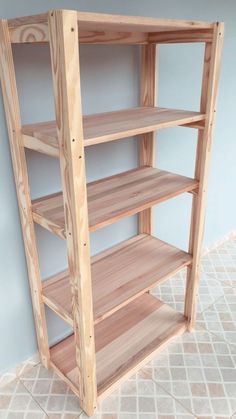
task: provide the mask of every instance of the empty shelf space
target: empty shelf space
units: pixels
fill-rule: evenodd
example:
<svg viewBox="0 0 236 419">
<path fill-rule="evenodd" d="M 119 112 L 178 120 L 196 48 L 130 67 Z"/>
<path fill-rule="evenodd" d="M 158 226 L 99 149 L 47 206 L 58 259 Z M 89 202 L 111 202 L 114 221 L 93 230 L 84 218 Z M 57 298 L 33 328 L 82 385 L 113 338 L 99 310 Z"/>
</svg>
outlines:
<svg viewBox="0 0 236 419">
<path fill-rule="evenodd" d="M 89 223 L 90 231 L 94 231 L 99 228 L 106 226 L 124 217 L 130 216 L 156 204 L 176 196 L 184 192 L 189 192 L 195 190 L 198 186 L 197 180 L 149 167 L 145 166 L 87 184 Z M 65 239 L 65 225 L 62 194 L 58 193 L 37 199 L 32 202 L 33 217 L 35 222 L 52 232 Z"/>
<path fill-rule="evenodd" d="M 130 239 L 93 257 L 91 270 L 92 274 L 93 301 L 94 303 L 94 320 L 96 324 L 148 290 L 161 283 L 184 267 L 190 264 L 192 260 L 191 255 L 149 235 L 141 234 Z M 63 272 L 43 282 L 43 298 L 45 303 L 65 320 L 73 325 L 70 285 L 68 272 Z"/>
<path fill-rule="evenodd" d="M 189 111 L 150 107 L 135 108 L 86 116 L 83 117 L 84 140 L 85 138 L 84 146 L 90 146 L 96 144 L 124 138 L 153 131 L 160 129 L 182 125 L 194 124 L 205 119 L 205 115 L 201 113 Z M 60 155 L 59 154 L 56 125 L 55 122 L 46 122 L 26 125 L 22 127 L 24 147 L 56 157 Z"/>
<path fill-rule="evenodd" d="M 170 307 L 154 297 L 146 293 L 115 313 L 111 316 L 95 326 L 96 365 L 97 369 L 97 375 L 98 395 L 100 395 L 124 379 L 131 375 L 146 362 L 171 339 L 182 333 L 186 330 L 186 318 L 181 314 L 176 312 Z M 72 335 L 51 348 L 51 361 L 76 387 L 78 382 L 75 358 L 75 352 L 74 337 Z"/>
</svg>

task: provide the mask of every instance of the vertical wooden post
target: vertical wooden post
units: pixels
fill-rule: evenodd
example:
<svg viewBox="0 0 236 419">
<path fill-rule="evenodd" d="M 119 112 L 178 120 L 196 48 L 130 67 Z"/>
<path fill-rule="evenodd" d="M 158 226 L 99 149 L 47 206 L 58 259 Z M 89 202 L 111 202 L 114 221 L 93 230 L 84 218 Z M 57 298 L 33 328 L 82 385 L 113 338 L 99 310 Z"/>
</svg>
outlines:
<svg viewBox="0 0 236 419">
<path fill-rule="evenodd" d="M 156 51 L 157 47 L 156 44 L 151 44 L 142 46 L 141 67 L 141 97 L 140 101 L 142 106 L 156 106 L 156 84 L 157 80 L 156 67 Z M 155 160 L 155 132 L 149 132 L 151 133 L 144 134 L 140 140 L 139 147 L 139 160 L 140 166 L 146 165 L 147 166 L 154 166 Z M 139 213 L 139 234 L 143 233 L 152 234 L 152 208 L 149 208 Z"/>
<path fill-rule="evenodd" d="M 22 139 L 21 130 L 21 122 L 19 105 L 16 82 L 14 64 L 7 20 L 0 20 L 0 72 L 2 91 L 9 137 L 15 181 L 22 227 L 25 251 L 28 270 L 29 280 L 31 290 L 37 337 L 39 350 L 42 362 L 47 367 L 49 367 L 49 353 L 46 322 L 41 290 L 42 286 L 39 265 L 34 227 L 31 209 L 31 202 L 25 155 Z"/>
<path fill-rule="evenodd" d="M 214 29 L 213 43 L 207 43 L 205 49 L 204 65 L 202 85 L 201 104 L 201 112 L 206 113 L 205 127 L 203 131 L 199 131 L 196 157 L 195 176 L 199 181 L 199 189 L 198 194 L 193 196 L 190 239 L 189 244 L 189 251 L 193 256 L 193 261 L 192 266 L 188 269 L 187 278 L 185 304 L 185 314 L 188 319 L 190 331 L 194 327 L 196 316 L 196 303 L 198 288 L 200 269 L 200 264 L 201 252 L 204 229 L 206 203 L 208 178 L 212 143 L 213 128 L 216 109 L 216 103 L 220 70 L 221 56 L 223 43 L 224 23 L 216 23 Z"/>
<path fill-rule="evenodd" d="M 56 10 L 49 13 L 49 23 L 51 58 L 52 62 L 55 100 L 56 120 L 58 132 L 60 161 L 63 191 L 65 219 L 69 268 L 71 285 L 74 328 L 76 351 L 76 360 L 78 368 L 78 382 L 81 405 L 88 415 L 92 415 L 96 406 L 97 394 L 95 359 L 94 328 L 91 276 L 90 265 L 90 253 L 85 166 L 80 83 L 80 74 L 78 32 L 77 11 Z"/>
</svg>

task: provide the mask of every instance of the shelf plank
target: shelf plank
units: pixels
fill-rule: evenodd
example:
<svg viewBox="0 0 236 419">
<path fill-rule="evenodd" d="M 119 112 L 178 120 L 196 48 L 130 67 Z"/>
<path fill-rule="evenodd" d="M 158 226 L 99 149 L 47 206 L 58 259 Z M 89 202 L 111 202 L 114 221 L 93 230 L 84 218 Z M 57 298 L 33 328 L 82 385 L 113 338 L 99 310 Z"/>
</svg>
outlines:
<svg viewBox="0 0 236 419">
<path fill-rule="evenodd" d="M 206 119 L 203 113 L 181 110 L 152 107 L 138 107 L 119 111 L 103 113 L 86 116 L 83 119 L 85 146 L 89 146 L 101 143 L 120 139 L 136 135 L 156 131 L 154 130 L 189 124 L 195 124 Z M 54 121 L 25 125 L 22 128 L 24 147 L 58 158 L 59 154 L 56 125 Z"/>
<path fill-rule="evenodd" d="M 138 168 L 96 181 L 92 182 L 87 185 L 89 220 L 90 231 L 94 231 L 100 228 L 110 224 L 122 218 L 133 215 L 156 204 L 176 196 L 184 192 L 194 191 L 198 185 L 197 180 L 160 170 L 150 167 L 144 166 Z M 47 196 L 32 201 L 32 208 L 34 221 L 55 234 L 63 238 L 66 236 L 65 229 L 63 202 L 61 192 Z"/>
<path fill-rule="evenodd" d="M 117 38 L 123 40 L 123 44 L 128 40 L 129 43 L 137 43 L 136 35 L 142 35 L 148 37 L 148 33 L 162 33 L 168 31 L 184 31 L 198 31 L 201 35 L 201 31 L 208 30 L 213 32 L 213 23 L 205 22 L 150 18 L 151 17 L 129 16 L 82 12 L 78 12 L 78 20 L 79 38 L 81 43 L 97 43 L 102 41 L 109 43 L 117 43 Z M 39 15 L 20 17 L 8 20 L 9 29 L 12 43 L 24 43 L 45 42 L 49 42 L 48 19 L 48 13 L 39 14 Z M 146 38 L 140 38 L 139 43 L 144 43 Z"/>
<path fill-rule="evenodd" d="M 108 318 L 95 326 L 95 338 L 98 393 L 99 396 L 111 389 L 132 374 L 146 362 L 169 341 L 186 330 L 186 318 L 161 301 L 146 293 L 123 308 L 118 311 Z M 72 335 L 51 348 L 51 359 L 53 364 L 77 387 L 77 373 L 75 361 L 74 337 Z"/>
<path fill-rule="evenodd" d="M 160 284 L 183 268 L 191 263 L 192 259 L 191 255 L 177 248 L 147 234 L 140 234 L 115 246 L 107 251 L 102 252 L 93 258 L 91 267 L 93 290 L 94 318 L 95 324 L 98 323 L 145 292 Z M 67 271 L 54 276 L 43 283 L 43 298 L 45 303 L 60 316 L 71 325 L 73 324 L 72 315 L 70 284 L 70 279 Z"/>
</svg>

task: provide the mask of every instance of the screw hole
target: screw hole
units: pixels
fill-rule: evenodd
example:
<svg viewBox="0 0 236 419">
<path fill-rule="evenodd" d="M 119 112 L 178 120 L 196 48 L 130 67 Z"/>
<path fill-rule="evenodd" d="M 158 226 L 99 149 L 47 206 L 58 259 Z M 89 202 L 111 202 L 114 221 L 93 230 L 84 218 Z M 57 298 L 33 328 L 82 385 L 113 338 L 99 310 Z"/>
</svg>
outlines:
<svg viewBox="0 0 236 419">
<path fill-rule="evenodd" d="M 75 139 L 73 137 L 72 142 L 75 142 Z"/>
<path fill-rule="evenodd" d="M 84 243 L 84 247 L 85 246 L 88 244 Z"/>
<path fill-rule="evenodd" d="M 74 32 L 74 28 L 72 26 L 71 31 L 72 32 Z"/>
<path fill-rule="evenodd" d="M 80 159 L 83 157 L 80 155 L 79 158 Z"/>
</svg>

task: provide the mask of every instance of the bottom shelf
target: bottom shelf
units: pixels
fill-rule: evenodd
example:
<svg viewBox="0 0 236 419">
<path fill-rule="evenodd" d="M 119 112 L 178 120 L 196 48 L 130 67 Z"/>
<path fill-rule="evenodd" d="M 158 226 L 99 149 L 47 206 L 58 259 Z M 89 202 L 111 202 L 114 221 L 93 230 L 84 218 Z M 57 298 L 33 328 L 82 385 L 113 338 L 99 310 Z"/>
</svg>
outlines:
<svg viewBox="0 0 236 419">
<path fill-rule="evenodd" d="M 163 347 L 168 341 L 186 330 L 186 319 L 182 314 L 178 313 L 169 306 L 147 293 L 146 293 L 95 326 L 96 363 L 97 373 L 98 396 L 104 393 L 129 376 L 137 370 L 149 360 L 154 352 Z M 51 348 L 51 360 L 56 367 L 77 387 L 77 370 L 75 360 L 75 355 L 74 336 L 71 335 Z"/>
</svg>

